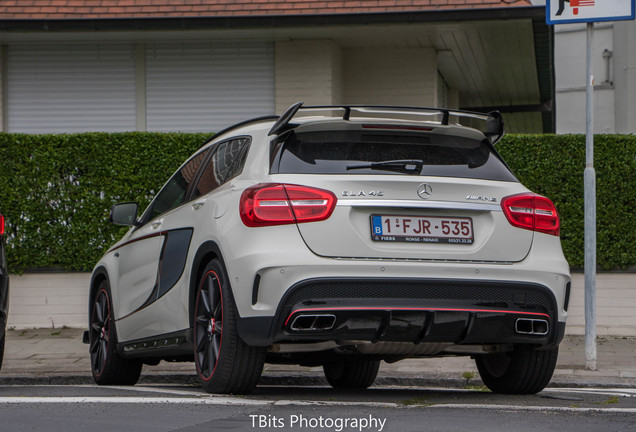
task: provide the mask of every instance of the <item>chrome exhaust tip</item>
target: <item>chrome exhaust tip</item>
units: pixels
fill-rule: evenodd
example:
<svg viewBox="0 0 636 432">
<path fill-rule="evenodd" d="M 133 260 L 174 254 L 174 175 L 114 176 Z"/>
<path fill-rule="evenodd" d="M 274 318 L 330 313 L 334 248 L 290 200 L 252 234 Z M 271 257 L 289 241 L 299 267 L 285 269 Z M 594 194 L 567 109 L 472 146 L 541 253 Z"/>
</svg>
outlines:
<svg viewBox="0 0 636 432">
<path fill-rule="evenodd" d="M 331 329 L 334 327 L 336 320 L 336 316 L 332 314 L 301 314 L 296 316 L 289 328 L 294 331 L 305 331 L 309 332 L 326 331 Z"/>
<path fill-rule="evenodd" d="M 534 319 L 518 318 L 515 323 L 515 332 L 518 334 L 543 335 L 547 335 L 549 331 L 549 325 L 547 320 L 539 319 Z"/>
</svg>

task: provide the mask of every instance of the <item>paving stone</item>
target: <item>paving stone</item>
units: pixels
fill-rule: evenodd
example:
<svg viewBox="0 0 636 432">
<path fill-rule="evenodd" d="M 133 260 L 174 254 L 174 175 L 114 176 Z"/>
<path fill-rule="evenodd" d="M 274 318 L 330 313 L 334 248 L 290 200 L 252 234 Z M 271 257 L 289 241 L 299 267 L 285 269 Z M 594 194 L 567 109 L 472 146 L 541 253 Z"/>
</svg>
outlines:
<svg viewBox="0 0 636 432">
<path fill-rule="evenodd" d="M 92 383 L 88 346 L 82 343 L 83 329 L 64 329 L 7 330 L 7 334 L 4 363 L 0 372 L 0 384 L 29 383 L 69 384 Z M 636 337 L 603 337 L 597 345 L 597 371 L 585 370 L 585 342 L 583 336 L 568 335 L 560 346 L 560 355 L 551 386 L 578 386 L 587 385 L 609 387 L 636 387 Z M 394 363 L 382 363 L 377 383 L 381 385 L 421 385 L 466 386 L 465 373 L 476 373 L 475 362 L 468 357 L 448 357 L 444 358 L 408 359 Z M 292 365 L 274 365 L 266 364 L 261 383 L 278 385 L 306 383 L 310 385 L 325 385 L 321 367 L 304 367 Z M 173 382 L 195 384 L 196 380 L 193 364 L 188 362 L 162 362 L 155 366 L 144 366 L 141 382 Z M 480 382 L 477 374 L 469 380 L 471 384 Z"/>
</svg>

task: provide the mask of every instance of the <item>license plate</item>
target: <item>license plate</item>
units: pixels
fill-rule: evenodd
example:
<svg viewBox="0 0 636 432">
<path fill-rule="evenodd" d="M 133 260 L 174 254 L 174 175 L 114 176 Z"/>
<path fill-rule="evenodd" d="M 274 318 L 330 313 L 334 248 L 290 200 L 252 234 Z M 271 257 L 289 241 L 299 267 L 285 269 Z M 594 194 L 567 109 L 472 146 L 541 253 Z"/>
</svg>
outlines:
<svg viewBox="0 0 636 432">
<path fill-rule="evenodd" d="M 396 242 L 436 243 L 472 244 L 474 240 L 472 218 L 450 217 L 411 216 L 377 215 L 371 215 L 371 232 L 373 241 Z"/>
</svg>

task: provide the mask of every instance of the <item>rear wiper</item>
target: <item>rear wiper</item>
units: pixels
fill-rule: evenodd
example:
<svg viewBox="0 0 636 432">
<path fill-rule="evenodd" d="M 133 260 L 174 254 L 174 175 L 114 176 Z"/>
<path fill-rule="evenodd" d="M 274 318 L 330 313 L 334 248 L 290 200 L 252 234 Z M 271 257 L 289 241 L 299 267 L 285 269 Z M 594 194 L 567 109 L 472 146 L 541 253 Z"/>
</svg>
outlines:
<svg viewBox="0 0 636 432">
<path fill-rule="evenodd" d="M 399 172 L 414 173 L 420 172 L 424 164 L 422 160 L 410 160 L 393 160 L 360 165 L 350 165 L 346 167 L 347 170 L 364 169 L 371 169 L 395 171 Z"/>
</svg>

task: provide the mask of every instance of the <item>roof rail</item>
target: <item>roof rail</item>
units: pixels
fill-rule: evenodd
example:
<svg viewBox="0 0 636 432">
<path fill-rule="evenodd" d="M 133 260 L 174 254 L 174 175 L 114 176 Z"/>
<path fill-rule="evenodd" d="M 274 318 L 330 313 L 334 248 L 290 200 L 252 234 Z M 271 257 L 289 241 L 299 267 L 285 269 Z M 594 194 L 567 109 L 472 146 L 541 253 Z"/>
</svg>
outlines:
<svg viewBox="0 0 636 432">
<path fill-rule="evenodd" d="M 488 140 L 494 145 L 504 134 L 504 126 L 502 117 L 499 111 L 493 111 L 489 113 L 481 113 L 477 112 L 436 108 L 388 106 L 358 105 L 312 106 L 303 107 L 303 102 L 297 102 L 288 108 L 271 129 L 268 135 L 274 135 L 297 126 L 290 122 L 298 112 L 317 111 L 342 111 L 342 115 L 337 117 L 349 122 L 352 113 L 363 114 L 388 114 L 393 116 L 392 118 L 402 115 L 428 116 L 429 118 L 420 121 L 436 122 L 429 117 L 441 116 L 437 123 L 445 126 L 450 124 L 450 116 L 455 117 L 481 121 L 485 122 L 485 128 L 481 129 Z"/>
</svg>

